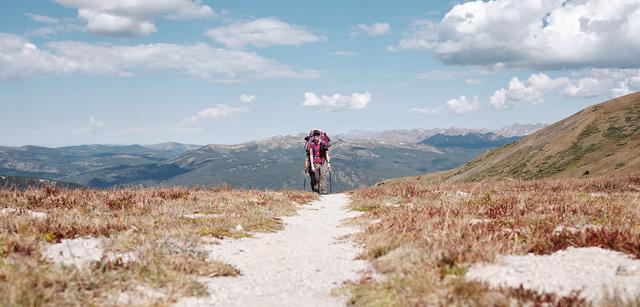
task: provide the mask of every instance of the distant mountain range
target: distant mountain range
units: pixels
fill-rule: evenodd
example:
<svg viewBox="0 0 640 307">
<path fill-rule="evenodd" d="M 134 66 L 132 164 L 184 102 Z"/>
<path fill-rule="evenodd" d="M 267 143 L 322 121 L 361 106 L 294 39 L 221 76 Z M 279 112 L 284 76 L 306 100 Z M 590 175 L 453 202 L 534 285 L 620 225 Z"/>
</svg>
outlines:
<svg viewBox="0 0 640 307">
<path fill-rule="evenodd" d="M 508 145 L 488 152 L 455 169 L 422 177 L 426 180 L 434 179 L 448 181 L 474 181 L 509 178 L 516 179 L 571 178 L 636 173 L 640 171 L 640 93 L 635 93 L 589 107 L 569 117 Z"/>
<path fill-rule="evenodd" d="M 115 186 L 138 185 L 148 186 L 159 185 L 216 185 L 227 184 L 238 187 L 266 189 L 303 188 L 304 134 L 282 136 L 236 145 L 208 145 L 204 146 L 169 143 L 146 145 L 113 146 L 109 145 L 89 145 L 53 148 L 33 146 L 13 147 L 0 147 L 0 174 L 5 175 L 43 178 L 102 188 Z M 332 136 L 332 182 L 334 191 L 364 187 L 389 178 L 415 175 L 454 168 L 487 151 L 519 138 L 503 136 L 497 131 L 450 128 L 446 129 L 381 131 L 375 132 L 361 132 Z M 538 126 L 521 126 L 516 128 L 500 129 L 513 133 L 514 129 L 533 129 Z"/>
</svg>

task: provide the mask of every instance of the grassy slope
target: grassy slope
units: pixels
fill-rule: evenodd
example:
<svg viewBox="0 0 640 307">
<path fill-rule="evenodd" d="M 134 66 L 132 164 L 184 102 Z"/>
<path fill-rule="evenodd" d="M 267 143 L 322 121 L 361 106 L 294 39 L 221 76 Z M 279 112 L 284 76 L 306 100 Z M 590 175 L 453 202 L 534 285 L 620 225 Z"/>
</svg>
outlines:
<svg viewBox="0 0 640 307">
<path fill-rule="evenodd" d="M 435 181 L 442 180 L 450 182 L 460 181 L 469 182 L 493 178 L 535 179 L 542 178 L 571 178 L 595 176 L 607 174 L 624 174 L 640 168 L 640 93 L 635 93 L 589 107 L 574 115 L 547 127 L 518 141 L 487 153 L 454 170 L 424 176 L 422 180 Z"/>
</svg>

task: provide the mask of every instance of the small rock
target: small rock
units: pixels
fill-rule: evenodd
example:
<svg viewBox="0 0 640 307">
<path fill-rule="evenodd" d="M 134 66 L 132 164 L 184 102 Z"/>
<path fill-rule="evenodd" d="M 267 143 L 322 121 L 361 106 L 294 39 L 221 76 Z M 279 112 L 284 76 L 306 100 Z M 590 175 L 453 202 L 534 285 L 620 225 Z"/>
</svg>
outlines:
<svg viewBox="0 0 640 307">
<path fill-rule="evenodd" d="M 470 193 L 459 191 L 457 191 L 456 194 L 458 196 L 465 197 L 469 197 L 470 195 Z"/>
<path fill-rule="evenodd" d="M 621 266 L 620 264 L 616 270 L 616 275 L 621 276 L 628 276 L 633 275 L 640 274 L 640 265 L 636 264 L 622 264 Z"/>
<path fill-rule="evenodd" d="M 46 219 L 48 215 L 45 212 L 31 211 L 30 210 L 29 214 L 31 218 L 38 219 Z"/>
<path fill-rule="evenodd" d="M 570 227 L 562 225 L 557 225 L 554 230 L 553 233 L 553 235 L 559 235 L 564 232 L 569 232 L 570 234 L 574 234 L 580 232 L 580 229 L 575 227 Z"/>
<path fill-rule="evenodd" d="M 238 232 L 240 232 L 244 230 L 243 226 L 240 224 L 239 224 L 235 226 L 235 230 Z"/>
<path fill-rule="evenodd" d="M 0 214 L 7 214 L 16 213 L 18 210 L 14 208 L 3 208 L 1 209 L 0 210 Z"/>
<path fill-rule="evenodd" d="M 480 224 L 486 224 L 491 222 L 493 220 L 489 219 L 478 219 L 474 218 L 470 220 L 469 220 L 468 224 L 472 226 Z"/>
<path fill-rule="evenodd" d="M 185 218 L 191 219 L 208 218 L 218 218 L 222 217 L 222 214 L 210 214 L 198 213 L 194 213 L 192 214 L 186 214 L 182 216 Z"/>
</svg>

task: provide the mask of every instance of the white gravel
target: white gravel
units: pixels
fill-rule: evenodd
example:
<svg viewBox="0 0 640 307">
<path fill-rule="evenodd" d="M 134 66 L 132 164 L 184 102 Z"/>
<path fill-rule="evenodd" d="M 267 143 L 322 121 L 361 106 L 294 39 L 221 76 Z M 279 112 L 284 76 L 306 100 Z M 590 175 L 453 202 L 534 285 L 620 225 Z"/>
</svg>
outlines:
<svg viewBox="0 0 640 307">
<path fill-rule="evenodd" d="M 205 247 L 210 253 L 210 258 L 232 264 L 241 270 L 241 277 L 205 278 L 211 296 L 204 298 L 187 298 L 178 302 L 177 306 L 344 306 L 347 298 L 333 295 L 332 290 L 341 286 L 344 281 L 357 279 L 360 272 L 368 268 L 368 262 L 354 259 L 360 253 L 360 248 L 342 237 L 360 230 L 356 228 L 342 226 L 342 220 L 359 215 L 345 208 L 350 200 L 345 194 L 323 195 L 320 201 L 315 202 L 299 210 L 298 215 L 284 218 L 285 230 L 274 233 L 257 233 L 254 238 L 246 238 L 235 240 L 223 240 L 220 245 L 210 245 Z"/>
<path fill-rule="evenodd" d="M 528 255 L 520 256 L 510 255 L 500 257 L 496 263 L 475 265 L 471 267 L 466 275 L 468 279 L 485 282 L 494 287 L 509 287 L 516 288 L 521 287 L 543 293 L 555 293 L 561 296 L 569 296 L 574 291 L 580 291 L 579 295 L 589 301 L 597 303 L 608 296 L 615 294 L 625 301 L 640 296 L 640 260 L 633 259 L 626 254 L 595 247 L 589 248 L 570 248 L 547 255 Z"/>
<path fill-rule="evenodd" d="M 100 239 L 88 237 L 84 238 L 68 239 L 61 240 L 61 242 L 56 244 L 48 244 L 43 250 L 43 257 L 48 260 L 54 263 L 70 266 L 83 267 L 93 262 L 101 261 L 100 260 L 103 254 L 102 244 Z"/>
<path fill-rule="evenodd" d="M 82 237 L 84 238 L 64 239 L 59 243 L 53 244 L 45 244 L 42 250 L 43 258 L 53 263 L 61 265 L 72 266 L 82 268 L 94 262 L 100 262 L 104 256 L 109 261 L 114 261 L 119 260 L 125 262 L 136 261 L 138 256 L 136 252 L 118 253 L 114 252 L 104 253 L 102 241 L 100 238 L 88 237 Z"/>
<path fill-rule="evenodd" d="M 24 210 L 20 210 L 13 208 L 3 208 L 1 209 L 0 210 L 0 215 L 19 214 L 25 213 L 29 215 L 31 218 L 36 219 L 46 219 L 48 215 L 44 212 L 43 212 L 28 210 L 22 209 Z"/>
</svg>

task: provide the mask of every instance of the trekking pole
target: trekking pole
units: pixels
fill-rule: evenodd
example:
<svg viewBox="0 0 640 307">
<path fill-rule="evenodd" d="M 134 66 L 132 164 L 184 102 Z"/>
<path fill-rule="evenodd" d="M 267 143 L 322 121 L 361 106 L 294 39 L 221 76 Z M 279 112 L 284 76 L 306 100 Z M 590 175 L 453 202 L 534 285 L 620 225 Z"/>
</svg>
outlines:
<svg viewBox="0 0 640 307">
<path fill-rule="evenodd" d="M 329 175 L 329 187 L 330 193 L 328 194 L 332 194 L 332 170 L 330 170 Z"/>
<path fill-rule="evenodd" d="M 306 191 L 306 172 L 307 171 L 303 172 L 303 191 Z"/>
</svg>

